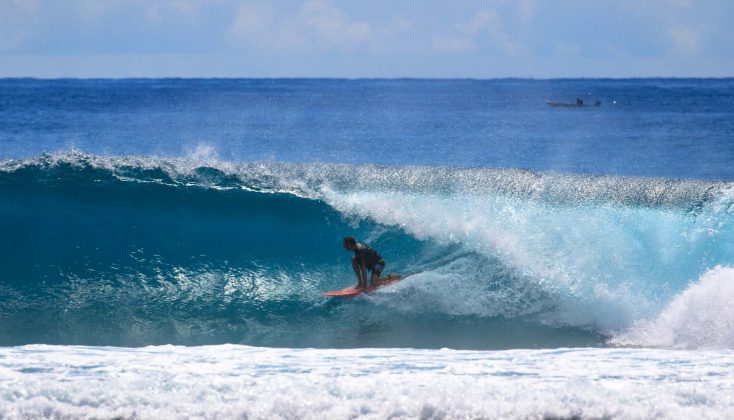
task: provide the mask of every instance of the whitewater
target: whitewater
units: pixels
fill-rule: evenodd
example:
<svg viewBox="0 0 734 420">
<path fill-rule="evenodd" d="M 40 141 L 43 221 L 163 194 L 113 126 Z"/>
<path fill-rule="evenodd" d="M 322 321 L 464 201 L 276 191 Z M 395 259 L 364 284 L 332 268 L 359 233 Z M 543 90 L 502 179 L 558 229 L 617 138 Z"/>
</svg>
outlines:
<svg viewBox="0 0 734 420">
<path fill-rule="evenodd" d="M 723 418 L 734 409 L 734 365 L 731 351 L 680 352 L 643 349 L 577 349 L 481 351 L 386 349 L 319 350 L 258 348 L 232 345 L 192 347 L 157 346 L 136 349 L 122 348 L 36 345 L 0 350 L 0 394 L 3 398 L 0 413 L 4 418 L 256 418 L 305 419 L 328 418 L 637 418 Z"/>
<path fill-rule="evenodd" d="M 712 111 L 695 98 L 727 102 L 734 91 L 730 81 L 216 81 L 66 81 L 2 80 L 0 89 L 10 100 L 0 111 L 0 270 L 0 418 L 588 418 L 724 418 L 734 410 L 734 309 L 734 182 L 727 156 L 732 155 L 730 111 Z M 355 283 L 341 239 L 350 234 L 378 249 L 387 262 L 386 271 L 413 275 L 398 284 L 354 299 L 331 299 L 320 294 Z M 620 106 L 560 113 L 536 106 L 537 93 L 574 91 L 580 89 L 608 92 Z M 347 159 L 354 137 L 379 148 L 366 159 Z M 229 125 L 217 126 L 201 122 L 228 119 L 233 109 L 247 110 Z M 662 98 L 651 109 L 635 108 L 644 94 Z M 682 111 L 671 105 L 682 96 L 694 101 Z M 643 142 L 635 135 L 652 126 L 659 127 Z M 523 116 L 526 124 L 505 123 L 511 113 Z M 434 120 L 448 122 L 429 131 L 420 123 Z M 589 147 L 602 149 L 604 158 L 591 158 Z M 237 129 L 249 133 L 247 141 L 232 135 Z M 361 103 L 346 100 L 357 93 L 366 97 Z"/>
</svg>

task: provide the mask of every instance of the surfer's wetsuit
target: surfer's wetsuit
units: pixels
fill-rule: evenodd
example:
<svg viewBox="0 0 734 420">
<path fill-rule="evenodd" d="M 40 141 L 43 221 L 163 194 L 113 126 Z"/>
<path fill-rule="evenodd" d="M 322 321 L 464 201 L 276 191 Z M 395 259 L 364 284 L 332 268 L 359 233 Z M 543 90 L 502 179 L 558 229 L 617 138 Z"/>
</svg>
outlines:
<svg viewBox="0 0 734 420">
<path fill-rule="evenodd" d="M 357 262 L 361 265 L 363 262 L 367 269 L 379 277 L 384 269 L 385 262 L 378 252 L 366 245 L 358 242 L 354 251 Z"/>
</svg>

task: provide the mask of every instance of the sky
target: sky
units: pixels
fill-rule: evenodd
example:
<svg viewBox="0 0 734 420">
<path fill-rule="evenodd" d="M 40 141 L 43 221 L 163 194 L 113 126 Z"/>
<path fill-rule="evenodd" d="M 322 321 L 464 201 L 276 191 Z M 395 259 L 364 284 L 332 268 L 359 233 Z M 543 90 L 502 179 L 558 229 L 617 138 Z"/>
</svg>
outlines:
<svg viewBox="0 0 734 420">
<path fill-rule="evenodd" d="M 347 77 L 486 78 L 513 77 L 553 78 L 562 77 L 734 77 L 734 0 L 391 0 L 273 0 L 0 0 L 0 77 Z"/>
</svg>

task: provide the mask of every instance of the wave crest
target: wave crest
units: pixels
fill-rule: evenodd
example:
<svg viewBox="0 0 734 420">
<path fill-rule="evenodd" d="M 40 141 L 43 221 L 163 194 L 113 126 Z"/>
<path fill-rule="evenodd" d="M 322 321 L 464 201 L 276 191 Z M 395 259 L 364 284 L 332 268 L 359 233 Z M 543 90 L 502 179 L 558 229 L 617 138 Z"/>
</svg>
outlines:
<svg viewBox="0 0 734 420">
<path fill-rule="evenodd" d="M 274 162 L 237 163 L 218 160 L 212 151 L 196 149 L 189 158 L 161 158 L 138 156 L 96 156 L 73 152 L 46 154 L 33 159 L 0 161 L 0 174 L 7 178 L 24 173 L 35 176 L 58 175 L 60 171 L 69 175 L 93 171 L 100 177 L 113 177 L 127 181 L 154 182 L 170 185 L 252 189 L 259 191 L 278 191 L 294 193 L 319 199 L 324 188 L 341 192 L 381 191 L 450 196 L 454 194 L 471 195 L 500 194 L 518 199 L 539 201 L 567 206 L 590 204 L 614 204 L 653 207 L 671 207 L 694 211 L 718 197 L 721 191 L 731 187 L 731 183 L 693 180 L 580 175 L 510 169 L 330 164 L 302 164 Z"/>
</svg>

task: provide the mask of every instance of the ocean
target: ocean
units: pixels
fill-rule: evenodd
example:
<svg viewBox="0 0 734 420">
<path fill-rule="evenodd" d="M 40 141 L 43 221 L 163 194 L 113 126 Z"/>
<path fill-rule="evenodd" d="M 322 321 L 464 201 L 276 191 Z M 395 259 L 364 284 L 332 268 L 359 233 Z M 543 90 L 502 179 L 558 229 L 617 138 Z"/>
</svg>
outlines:
<svg viewBox="0 0 734 420">
<path fill-rule="evenodd" d="M 75 80 L 0 79 L 0 418 L 692 418 L 727 418 L 734 405 L 734 79 L 393 80 L 299 79 L 163 79 Z M 386 260 L 386 271 L 413 275 L 400 283 L 357 298 L 328 298 L 320 294 L 356 283 L 342 238 L 349 234 L 377 249 Z M 574 104 L 578 97 L 591 107 L 549 107 L 548 100 Z"/>
</svg>

